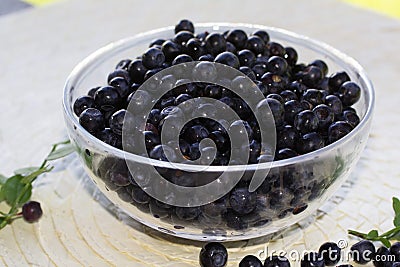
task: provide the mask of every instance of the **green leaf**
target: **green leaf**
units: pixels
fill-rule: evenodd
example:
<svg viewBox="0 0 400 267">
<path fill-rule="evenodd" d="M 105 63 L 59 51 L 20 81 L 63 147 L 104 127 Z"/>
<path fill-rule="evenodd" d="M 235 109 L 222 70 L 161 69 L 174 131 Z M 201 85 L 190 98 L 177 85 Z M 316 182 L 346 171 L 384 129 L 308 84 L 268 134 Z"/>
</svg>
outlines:
<svg viewBox="0 0 400 267">
<path fill-rule="evenodd" d="M 47 157 L 46 160 L 49 160 L 47 161 L 58 159 L 66 156 L 70 154 L 76 150 L 72 144 L 68 144 L 64 146 L 51 152 Z"/>
<path fill-rule="evenodd" d="M 396 214 L 394 218 L 393 223 L 395 227 L 400 227 L 400 213 L 399 213 L 397 214 Z"/>
<path fill-rule="evenodd" d="M 21 168 L 14 171 L 15 174 L 18 175 L 24 175 L 29 174 L 38 170 L 40 168 L 38 167 L 24 167 L 26 168 Z"/>
<path fill-rule="evenodd" d="M 1 174 L 0 175 L 0 185 L 2 185 L 6 182 L 7 178 L 7 177 Z"/>
<path fill-rule="evenodd" d="M 367 238 L 369 239 L 373 239 L 378 237 L 379 235 L 377 230 L 372 230 L 367 234 Z"/>
<path fill-rule="evenodd" d="M 32 185 L 23 183 L 22 180 L 24 177 L 21 175 L 15 175 L 8 179 L 1 189 L 2 193 L 4 196 L 4 200 L 11 206 L 18 205 L 22 204 L 26 202 L 30 199 L 32 192 Z"/>
<path fill-rule="evenodd" d="M 399 214 L 400 214 L 400 200 L 398 198 L 394 197 L 392 199 L 393 204 L 393 208 L 396 215 Z"/>
<path fill-rule="evenodd" d="M 378 240 L 384 245 L 388 248 L 392 245 L 391 244 L 389 240 L 383 237 L 380 237 Z"/>
<path fill-rule="evenodd" d="M 4 201 L 5 199 L 5 197 L 2 189 L 0 189 L 0 202 Z"/>
</svg>

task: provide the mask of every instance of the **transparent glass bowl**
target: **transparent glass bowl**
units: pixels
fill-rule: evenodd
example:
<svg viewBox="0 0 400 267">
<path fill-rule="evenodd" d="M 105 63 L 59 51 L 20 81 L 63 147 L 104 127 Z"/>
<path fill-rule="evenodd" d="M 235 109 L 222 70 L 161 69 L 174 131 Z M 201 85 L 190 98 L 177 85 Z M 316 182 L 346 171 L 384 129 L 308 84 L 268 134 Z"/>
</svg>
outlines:
<svg viewBox="0 0 400 267">
<path fill-rule="evenodd" d="M 338 141 L 319 150 L 293 158 L 272 162 L 272 164 L 225 167 L 215 166 L 192 175 L 211 176 L 224 172 L 244 171 L 243 179 L 252 174 L 256 168 L 271 168 L 264 182 L 257 190 L 257 209 L 251 213 L 240 217 L 215 213 L 215 203 L 200 207 L 200 213 L 194 220 L 181 220 L 176 215 L 176 208 L 165 205 L 152 199 L 140 203 L 133 201 L 130 194 L 135 186 L 118 187 L 108 179 L 113 172 L 124 175 L 129 175 L 125 161 L 141 164 L 152 164 L 162 170 L 164 165 L 160 162 L 122 151 L 104 143 L 87 132 L 79 123 L 73 111 L 73 104 L 76 98 L 87 93 L 90 88 L 106 83 L 107 75 L 121 59 L 134 57 L 142 54 L 152 40 L 160 38 L 164 39 L 173 37 L 173 26 L 151 31 L 111 43 L 93 53 L 76 66 L 68 78 L 64 90 L 63 104 L 66 125 L 70 139 L 76 147 L 86 171 L 93 181 L 109 200 L 133 218 L 150 227 L 165 233 L 188 239 L 208 241 L 214 240 L 229 241 L 253 238 L 273 233 L 292 225 L 310 215 L 326 201 L 340 186 L 350 173 L 357 162 L 366 144 L 370 128 L 374 104 L 374 94 L 373 87 L 363 69 L 355 60 L 325 44 L 285 30 L 257 25 L 217 23 L 195 24 L 196 32 L 211 31 L 223 32 L 232 29 L 239 28 L 249 33 L 259 29 L 265 30 L 269 33 L 272 40 L 295 48 L 299 54 L 299 62 L 310 62 L 316 59 L 322 59 L 328 64 L 330 73 L 342 70 L 347 72 L 353 81 L 360 85 L 362 92 L 360 101 L 354 107 L 362 120 L 353 131 Z M 218 203 L 229 207 L 229 202 L 225 198 Z M 146 177 L 146 173 L 135 173 Z"/>
</svg>

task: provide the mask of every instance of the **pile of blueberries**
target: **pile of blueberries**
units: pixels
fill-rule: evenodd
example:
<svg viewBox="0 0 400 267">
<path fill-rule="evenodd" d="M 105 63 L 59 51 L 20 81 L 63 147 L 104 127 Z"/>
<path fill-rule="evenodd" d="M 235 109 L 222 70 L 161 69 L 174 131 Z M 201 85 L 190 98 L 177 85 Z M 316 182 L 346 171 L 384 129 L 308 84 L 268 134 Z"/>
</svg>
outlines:
<svg viewBox="0 0 400 267">
<path fill-rule="evenodd" d="M 100 140 L 122 150 L 122 128 L 128 105 L 141 85 L 153 75 L 168 67 L 192 61 L 217 62 L 239 70 L 256 84 L 265 97 L 264 104 L 268 104 L 276 124 L 277 142 L 275 160 L 287 159 L 319 149 L 347 135 L 360 121 L 355 109 L 350 107 L 360 99 L 361 88 L 351 80 L 346 72 L 337 72 L 328 76 L 328 66 L 324 61 L 318 59 L 308 64 L 298 63 L 298 55 L 295 49 L 270 40 L 269 34 L 263 30 L 258 30 L 249 35 L 241 29 L 234 29 L 223 33 L 213 32 L 202 32 L 195 35 L 192 21 L 182 20 L 175 26 L 175 36 L 170 39 L 156 39 L 142 55 L 133 59 L 122 59 L 108 76 L 108 84 L 90 89 L 87 94 L 76 99 L 73 108 L 81 126 Z M 105 183 L 109 190 L 116 191 L 122 200 L 143 208 L 157 218 L 177 218 L 186 222 L 201 222 L 221 228 L 240 230 L 263 225 L 277 218 L 281 219 L 291 214 L 295 215 L 305 210 L 308 202 L 318 197 L 336 177 L 318 178 L 312 166 L 304 166 L 300 169 L 287 168 L 270 172 L 268 178 L 254 193 L 247 190 L 249 182 L 245 177 L 224 197 L 205 206 L 189 208 L 171 206 L 153 199 L 140 188 L 130 174 L 124 160 L 110 156 L 102 161 L 95 172 Z M 249 164 L 256 164 L 262 156 L 259 125 L 245 101 L 224 86 L 202 83 L 182 84 L 181 80 L 168 77 L 168 81 L 174 83 L 175 88 L 166 94 L 155 104 L 148 117 L 143 136 L 149 157 L 160 160 L 166 160 L 165 151 L 179 149 L 187 160 L 197 160 L 204 149 L 198 145 L 202 139 L 209 138 L 214 141 L 218 150 L 212 165 L 228 165 L 232 146 L 226 129 L 235 128 L 238 123 L 244 125 L 249 138 Z M 181 132 L 179 143 L 170 147 L 166 144 L 161 144 L 160 137 L 164 120 L 177 113 L 178 105 L 188 100 L 201 97 L 213 98 L 230 106 L 241 119 L 228 125 L 206 118 L 195 119 L 186 124 Z M 139 171 L 135 175 L 142 178 L 147 176 Z M 146 104 L 146 97 L 140 100 Z"/>
<path fill-rule="evenodd" d="M 351 246 L 350 251 L 350 255 L 355 263 L 364 265 L 371 261 L 375 267 L 400 267 L 400 242 L 394 243 L 389 249 L 383 246 L 377 249 L 377 251 L 373 243 L 367 240 L 362 240 Z M 335 242 L 327 242 L 321 245 L 318 252 L 309 252 L 304 254 L 300 264 L 303 267 L 315 267 L 336 266 L 341 260 L 343 255 L 340 247 Z M 223 244 L 216 242 L 206 244 L 201 250 L 199 257 L 199 262 L 201 267 L 222 267 L 226 266 L 228 259 L 228 252 Z M 247 255 L 239 262 L 239 267 L 290 267 L 290 262 L 284 255 L 273 255 L 268 257 L 263 264 L 256 256 L 251 255 Z M 352 264 L 342 264 L 337 267 L 352 267 Z"/>
</svg>

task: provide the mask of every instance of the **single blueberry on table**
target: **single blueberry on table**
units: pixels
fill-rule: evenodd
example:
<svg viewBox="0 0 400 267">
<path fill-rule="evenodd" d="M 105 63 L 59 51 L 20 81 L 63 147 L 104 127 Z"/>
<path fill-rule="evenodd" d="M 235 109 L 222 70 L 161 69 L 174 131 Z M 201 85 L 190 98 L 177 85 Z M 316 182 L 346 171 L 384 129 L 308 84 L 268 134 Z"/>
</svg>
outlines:
<svg viewBox="0 0 400 267">
<path fill-rule="evenodd" d="M 365 264 L 369 262 L 374 258 L 375 252 L 376 252 L 375 247 L 371 241 L 366 240 L 362 240 L 351 246 L 351 249 L 350 247 L 352 257 L 355 262 L 361 264 Z"/>
<path fill-rule="evenodd" d="M 337 244 L 333 242 L 327 242 L 323 244 L 322 244 L 319 249 L 319 254 L 321 255 L 325 262 L 325 265 L 330 266 L 332 266 L 336 264 L 340 261 L 341 257 L 341 250 Z"/>
<path fill-rule="evenodd" d="M 265 260 L 264 264 L 264 267 L 290 267 L 290 263 L 286 257 L 284 256 L 272 255 L 274 256 L 270 256 Z"/>
<path fill-rule="evenodd" d="M 255 256 L 251 255 L 247 255 L 240 261 L 239 266 L 240 267 L 263 267 L 263 265 L 261 261 Z"/>
<path fill-rule="evenodd" d="M 228 259 L 228 254 L 227 250 L 223 244 L 215 242 L 212 242 L 207 244 L 201 249 L 199 257 L 199 262 L 201 267 L 222 267 L 226 266 Z"/>
<path fill-rule="evenodd" d="M 22 215 L 24 220 L 29 223 L 33 223 L 39 220 L 43 214 L 40 203 L 36 201 L 30 201 L 26 203 L 25 203 L 22 208 Z"/>
</svg>

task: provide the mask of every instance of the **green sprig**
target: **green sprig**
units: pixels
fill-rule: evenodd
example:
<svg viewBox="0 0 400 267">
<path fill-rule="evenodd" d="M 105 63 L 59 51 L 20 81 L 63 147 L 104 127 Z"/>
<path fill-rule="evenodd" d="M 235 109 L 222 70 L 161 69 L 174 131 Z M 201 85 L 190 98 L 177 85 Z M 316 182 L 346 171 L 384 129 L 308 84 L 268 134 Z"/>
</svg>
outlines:
<svg viewBox="0 0 400 267">
<path fill-rule="evenodd" d="M 52 171 L 54 167 L 49 165 L 49 161 L 55 160 L 66 156 L 74 152 L 74 146 L 67 140 L 53 145 L 49 153 L 39 167 L 27 167 L 15 170 L 13 175 L 9 177 L 0 174 L 0 203 L 5 201 L 9 208 L 9 212 L 0 211 L 0 229 L 4 228 L 8 224 L 12 223 L 15 219 L 20 218 L 20 209 L 25 203 L 29 201 L 32 194 L 32 183 L 42 174 Z"/>
<path fill-rule="evenodd" d="M 400 240 L 400 201 L 398 198 L 394 197 L 392 199 L 392 205 L 395 215 L 393 221 L 394 228 L 388 231 L 381 234 L 379 234 L 378 230 L 372 230 L 367 233 L 364 233 L 353 230 L 348 230 L 348 234 L 356 236 L 362 238 L 366 240 L 375 241 L 380 241 L 384 246 L 389 247 L 391 246 L 390 240 Z"/>
</svg>

